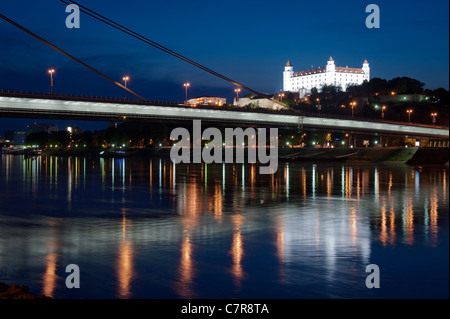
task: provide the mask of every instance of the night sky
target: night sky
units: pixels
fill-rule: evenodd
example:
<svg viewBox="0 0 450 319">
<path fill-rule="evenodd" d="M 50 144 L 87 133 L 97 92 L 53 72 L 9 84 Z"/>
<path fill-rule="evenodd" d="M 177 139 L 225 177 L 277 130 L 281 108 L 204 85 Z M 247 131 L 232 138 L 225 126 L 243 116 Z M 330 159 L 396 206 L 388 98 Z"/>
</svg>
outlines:
<svg viewBox="0 0 450 319">
<path fill-rule="evenodd" d="M 331 55 L 337 66 L 361 67 L 365 58 L 370 62 L 371 76 L 389 79 L 399 76 L 408 76 L 424 82 L 426 88 L 435 89 L 441 87 L 449 89 L 449 1 L 321 1 L 278 1 L 258 0 L 223 1 L 203 0 L 181 1 L 133 1 L 79 0 L 80 3 L 195 61 L 260 92 L 273 93 L 282 89 L 282 72 L 288 59 L 292 62 L 295 71 L 324 66 Z M 234 86 L 150 46 L 136 40 L 81 13 L 81 27 L 77 29 L 66 29 L 66 5 L 57 0 L 24 1 L 0 0 L 0 12 L 117 81 L 125 75 L 131 76 L 128 87 L 148 99 L 159 100 L 183 101 L 185 93 L 182 84 L 188 80 L 191 84 L 188 96 L 211 95 L 227 97 L 228 103 L 232 101 Z M 0 89 L 50 92 L 48 68 L 55 68 L 53 93 L 123 97 L 125 92 L 118 87 L 4 21 L 0 19 Z M 365 24 L 366 16 L 365 7 L 372 2 L 380 6 L 381 24 L 380 29 L 368 29 Z M 0 118 L 0 136 L 7 130 L 21 130 L 34 120 L 13 120 Z M 95 129 L 105 127 L 105 123 L 81 122 L 76 124 L 84 128 Z M 56 121 L 62 126 L 69 122 Z M 56 122 L 47 119 L 38 122 Z"/>
</svg>

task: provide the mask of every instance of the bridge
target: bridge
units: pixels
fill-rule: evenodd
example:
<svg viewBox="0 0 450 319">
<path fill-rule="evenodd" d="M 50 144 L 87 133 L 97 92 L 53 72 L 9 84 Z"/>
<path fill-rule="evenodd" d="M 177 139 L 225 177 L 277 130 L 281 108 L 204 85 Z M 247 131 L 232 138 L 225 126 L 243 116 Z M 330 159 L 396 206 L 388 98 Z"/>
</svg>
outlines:
<svg viewBox="0 0 450 319">
<path fill-rule="evenodd" d="M 445 127 L 417 124 L 385 121 L 372 119 L 363 119 L 314 114 L 310 115 L 298 113 L 289 110 L 283 111 L 274 111 L 261 109 L 253 111 L 236 107 L 229 108 L 208 106 L 199 106 L 195 107 L 173 102 L 147 102 L 149 101 L 62 95 L 0 91 L 0 117 L 29 118 L 40 118 L 115 121 L 163 121 L 184 122 L 196 119 L 213 124 L 225 124 L 236 126 L 266 126 L 276 127 L 325 130 L 333 132 L 343 132 L 414 138 L 428 138 L 448 140 L 449 136 L 449 128 Z"/>
</svg>

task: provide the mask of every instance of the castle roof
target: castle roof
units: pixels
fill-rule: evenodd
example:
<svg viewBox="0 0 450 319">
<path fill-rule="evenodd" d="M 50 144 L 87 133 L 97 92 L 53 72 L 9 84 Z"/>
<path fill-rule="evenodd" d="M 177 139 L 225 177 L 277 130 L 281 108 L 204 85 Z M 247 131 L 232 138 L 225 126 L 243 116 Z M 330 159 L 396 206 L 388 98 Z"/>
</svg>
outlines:
<svg viewBox="0 0 450 319">
<path fill-rule="evenodd" d="M 293 73 L 292 77 L 303 76 L 313 74 L 322 73 L 326 72 L 326 68 L 325 67 L 323 68 L 319 68 L 302 71 L 297 72 Z M 335 72 L 342 73 L 349 73 L 364 74 L 364 71 L 360 68 L 339 67 L 335 67 Z"/>
<path fill-rule="evenodd" d="M 366 58 L 365 61 L 364 60 L 363 64 L 368 64 L 368 62 Z"/>
<path fill-rule="evenodd" d="M 295 77 L 298 76 L 302 76 L 310 74 L 319 73 L 321 73 L 326 72 L 326 68 L 315 68 L 317 69 L 313 69 L 302 71 L 296 72 L 292 75 Z"/>
<path fill-rule="evenodd" d="M 347 73 L 356 73 L 363 74 L 364 72 L 361 68 L 357 68 L 341 67 L 336 67 L 335 70 L 336 72 Z"/>
<path fill-rule="evenodd" d="M 288 60 L 286 66 L 292 66 L 291 62 L 289 61 L 291 60 Z"/>
<path fill-rule="evenodd" d="M 332 57 L 330 55 L 329 61 L 334 61 Z"/>
</svg>

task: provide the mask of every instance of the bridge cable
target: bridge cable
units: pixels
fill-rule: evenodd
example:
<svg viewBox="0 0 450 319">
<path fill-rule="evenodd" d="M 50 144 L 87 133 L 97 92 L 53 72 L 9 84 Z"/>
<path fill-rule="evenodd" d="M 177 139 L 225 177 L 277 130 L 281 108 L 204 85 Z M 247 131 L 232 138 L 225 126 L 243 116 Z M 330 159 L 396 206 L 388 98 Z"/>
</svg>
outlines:
<svg viewBox="0 0 450 319">
<path fill-rule="evenodd" d="M 73 56 L 54 45 L 39 36 L 22 26 L 0 13 L 0 18 L 6 21 L 25 32 L 46 44 L 52 48 L 72 59 L 77 62 L 101 76 L 134 95 L 143 100 L 148 101 L 147 99 L 143 97 L 126 87 L 120 83 L 112 79 L 90 66 Z"/>
<path fill-rule="evenodd" d="M 75 4 L 81 8 L 80 10 L 90 16 L 131 36 L 148 44 L 171 55 L 180 59 L 190 64 L 202 69 L 207 72 L 219 77 L 232 83 L 233 84 L 249 91 L 256 94 L 261 95 L 260 93 L 237 82 L 212 70 L 173 51 L 143 36 L 119 24 L 80 4 L 74 1 L 68 2 L 64 0 L 59 0 L 67 5 Z"/>
<path fill-rule="evenodd" d="M 293 109 L 284 104 L 277 101 L 269 97 L 265 94 L 260 93 L 223 75 L 212 70 L 196 62 L 191 60 L 186 57 L 171 50 L 158 43 L 147 38 L 127 28 L 120 24 L 115 22 L 92 10 L 74 1 L 69 2 L 64 0 L 58 0 L 60 1 L 70 6 L 70 5 L 74 4 L 78 6 L 80 11 L 108 25 L 141 41 L 154 47 L 179 59 L 205 71 L 222 79 L 231 83 L 236 86 L 240 87 L 257 95 L 266 97 L 274 102 L 283 106 L 284 107 L 296 112 L 298 112 L 298 110 Z"/>
</svg>

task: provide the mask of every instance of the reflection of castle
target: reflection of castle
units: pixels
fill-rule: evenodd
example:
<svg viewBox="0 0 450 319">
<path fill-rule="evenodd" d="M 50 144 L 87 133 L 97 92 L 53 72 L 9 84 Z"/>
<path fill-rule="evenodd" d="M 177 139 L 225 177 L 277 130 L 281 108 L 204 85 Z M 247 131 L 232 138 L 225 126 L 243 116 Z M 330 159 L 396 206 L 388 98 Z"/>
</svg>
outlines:
<svg viewBox="0 0 450 319">
<path fill-rule="evenodd" d="M 304 94 L 311 92 L 312 87 L 319 89 L 324 85 L 329 85 L 340 86 L 344 92 L 350 84 L 361 84 L 365 81 L 369 81 L 370 77 L 370 72 L 369 63 L 365 60 L 362 68 L 336 67 L 333 59 L 330 57 L 326 67 L 312 69 L 304 71 L 294 72 L 293 67 L 290 61 L 287 62 L 283 75 L 283 91 L 296 92 L 300 93 L 300 98 L 302 98 Z"/>
<path fill-rule="evenodd" d="M 320 211 L 312 206 L 303 207 L 301 211 L 295 210 L 287 211 L 280 222 L 283 226 L 281 234 L 283 246 L 278 248 L 282 253 L 282 260 L 288 264 L 295 264 L 296 268 L 302 265 L 320 268 L 324 271 L 323 275 L 329 279 L 333 279 L 344 263 L 343 255 L 347 257 L 349 262 L 360 262 L 364 264 L 369 264 L 371 251 L 371 232 L 370 225 L 361 213 L 357 211 L 353 201 L 349 202 L 345 200 L 333 200 L 328 201 L 329 208 L 321 207 Z"/>
</svg>

